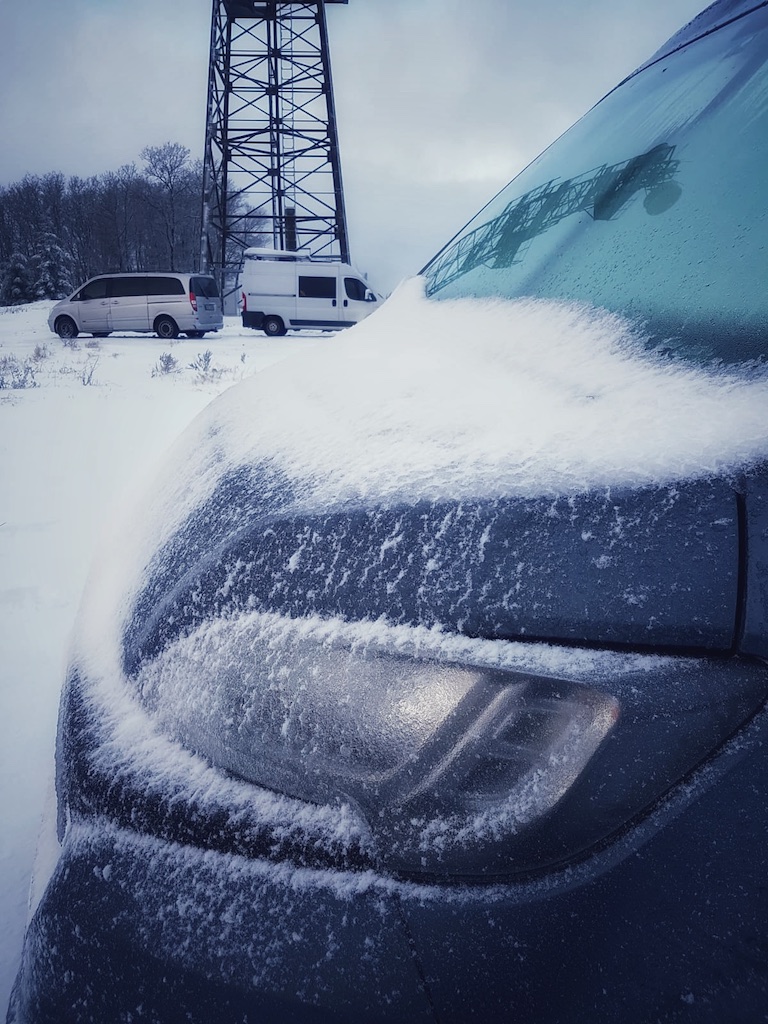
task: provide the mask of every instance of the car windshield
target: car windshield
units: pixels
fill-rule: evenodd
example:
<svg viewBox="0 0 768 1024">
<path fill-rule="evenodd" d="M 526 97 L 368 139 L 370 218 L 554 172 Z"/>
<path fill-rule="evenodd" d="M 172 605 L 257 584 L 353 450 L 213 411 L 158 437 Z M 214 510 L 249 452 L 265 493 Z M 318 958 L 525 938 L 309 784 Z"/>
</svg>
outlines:
<svg viewBox="0 0 768 1024">
<path fill-rule="evenodd" d="M 637 322 L 653 345 L 699 362 L 740 362 L 764 357 L 768 352 L 768 205 L 764 199 L 768 173 L 768 10 L 763 7 L 657 61 L 613 91 L 506 187 L 426 266 L 427 294 L 437 300 L 469 296 L 538 297 L 574 300 L 620 313 Z"/>
</svg>

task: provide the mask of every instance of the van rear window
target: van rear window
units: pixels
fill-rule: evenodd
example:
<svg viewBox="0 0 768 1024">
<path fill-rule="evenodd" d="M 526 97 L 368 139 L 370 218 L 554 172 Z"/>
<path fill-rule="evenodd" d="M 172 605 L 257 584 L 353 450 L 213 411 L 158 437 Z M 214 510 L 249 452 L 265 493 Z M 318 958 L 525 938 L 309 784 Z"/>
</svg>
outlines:
<svg viewBox="0 0 768 1024">
<path fill-rule="evenodd" d="M 215 278 L 208 276 L 193 276 L 190 280 L 190 291 L 197 296 L 201 296 L 205 298 L 219 298 L 219 293 Z"/>
</svg>

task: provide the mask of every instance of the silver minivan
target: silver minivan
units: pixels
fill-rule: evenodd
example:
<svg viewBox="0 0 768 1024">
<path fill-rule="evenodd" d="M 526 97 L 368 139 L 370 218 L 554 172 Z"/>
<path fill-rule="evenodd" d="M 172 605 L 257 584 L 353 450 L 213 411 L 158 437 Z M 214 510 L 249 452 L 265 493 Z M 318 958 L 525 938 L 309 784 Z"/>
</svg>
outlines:
<svg viewBox="0 0 768 1024">
<path fill-rule="evenodd" d="M 89 280 L 71 295 L 54 306 L 48 318 L 49 328 L 64 340 L 74 339 L 81 332 L 104 338 L 113 332 L 155 332 L 161 339 L 170 340 L 183 333 L 190 338 L 202 338 L 206 332 L 217 331 L 224 325 L 218 288 L 214 278 L 208 275 L 168 272 L 101 275 Z"/>
</svg>

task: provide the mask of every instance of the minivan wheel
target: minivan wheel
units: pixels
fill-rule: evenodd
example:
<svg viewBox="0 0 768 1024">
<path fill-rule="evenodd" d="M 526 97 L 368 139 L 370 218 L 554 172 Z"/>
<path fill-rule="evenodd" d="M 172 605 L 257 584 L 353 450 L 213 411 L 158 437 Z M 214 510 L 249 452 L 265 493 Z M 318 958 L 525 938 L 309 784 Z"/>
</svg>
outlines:
<svg viewBox="0 0 768 1024">
<path fill-rule="evenodd" d="M 174 320 L 168 316 L 159 316 L 154 323 L 154 329 L 158 337 L 164 340 L 172 340 L 178 337 L 179 331 L 178 327 Z"/>
<path fill-rule="evenodd" d="M 284 336 L 286 333 L 286 328 L 281 318 L 274 316 L 266 316 L 262 322 L 262 329 L 267 336 L 273 337 Z"/>
<path fill-rule="evenodd" d="M 62 316 L 56 319 L 55 326 L 56 333 L 63 340 L 71 340 L 77 337 L 79 332 L 76 324 L 74 320 L 67 316 Z"/>
</svg>

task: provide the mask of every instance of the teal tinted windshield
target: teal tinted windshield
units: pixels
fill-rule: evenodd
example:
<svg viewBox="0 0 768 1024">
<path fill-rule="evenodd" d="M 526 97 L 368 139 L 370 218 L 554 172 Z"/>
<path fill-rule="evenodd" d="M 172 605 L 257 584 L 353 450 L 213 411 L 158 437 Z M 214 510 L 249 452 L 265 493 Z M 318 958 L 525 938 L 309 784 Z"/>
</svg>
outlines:
<svg viewBox="0 0 768 1024">
<path fill-rule="evenodd" d="M 428 295 L 438 299 L 469 296 L 540 297 L 582 301 L 625 314 L 638 322 L 655 343 L 697 360 L 722 359 L 729 362 L 759 358 L 768 351 L 768 12 L 764 6 L 652 64 L 614 90 L 503 190 L 424 270 Z"/>
</svg>

